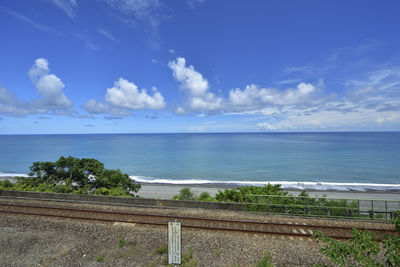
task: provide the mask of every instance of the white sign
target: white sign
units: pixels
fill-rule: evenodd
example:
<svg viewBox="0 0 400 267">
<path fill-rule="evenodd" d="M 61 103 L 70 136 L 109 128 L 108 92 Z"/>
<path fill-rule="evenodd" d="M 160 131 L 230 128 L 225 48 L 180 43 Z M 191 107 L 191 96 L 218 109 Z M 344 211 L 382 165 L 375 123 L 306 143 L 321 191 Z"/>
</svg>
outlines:
<svg viewBox="0 0 400 267">
<path fill-rule="evenodd" d="M 179 222 L 168 222 L 168 263 L 171 264 L 181 264 L 181 223 Z"/>
</svg>

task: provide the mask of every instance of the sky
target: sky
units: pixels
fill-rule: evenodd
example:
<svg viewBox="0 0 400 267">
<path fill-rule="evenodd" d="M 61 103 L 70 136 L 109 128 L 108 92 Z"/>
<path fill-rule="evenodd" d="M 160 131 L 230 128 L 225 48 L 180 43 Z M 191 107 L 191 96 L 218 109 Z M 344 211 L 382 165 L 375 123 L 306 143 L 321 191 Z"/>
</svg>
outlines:
<svg viewBox="0 0 400 267">
<path fill-rule="evenodd" d="M 215 132 L 315 132 L 338 131 L 400 131 L 400 1 L 288 0 L 168 0 L 6 0 L 0 3 L 0 134 L 136 133 Z"/>
</svg>

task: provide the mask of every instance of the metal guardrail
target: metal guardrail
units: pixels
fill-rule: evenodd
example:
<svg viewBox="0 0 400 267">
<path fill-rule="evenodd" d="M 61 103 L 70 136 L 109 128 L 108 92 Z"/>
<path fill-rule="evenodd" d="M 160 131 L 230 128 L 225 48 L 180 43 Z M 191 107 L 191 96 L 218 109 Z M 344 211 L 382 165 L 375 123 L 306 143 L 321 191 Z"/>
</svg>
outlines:
<svg viewBox="0 0 400 267">
<path fill-rule="evenodd" d="M 383 220 L 388 220 L 392 219 L 396 216 L 396 212 L 400 211 L 400 201 L 392 200 L 357 199 L 349 199 L 335 198 L 319 197 L 289 196 L 263 195 L 249 194 L 245 196 L 246 211 L 253 211 L 298 215 L 312 216 L 335 217 L 353 218 Z"/>
</svg>

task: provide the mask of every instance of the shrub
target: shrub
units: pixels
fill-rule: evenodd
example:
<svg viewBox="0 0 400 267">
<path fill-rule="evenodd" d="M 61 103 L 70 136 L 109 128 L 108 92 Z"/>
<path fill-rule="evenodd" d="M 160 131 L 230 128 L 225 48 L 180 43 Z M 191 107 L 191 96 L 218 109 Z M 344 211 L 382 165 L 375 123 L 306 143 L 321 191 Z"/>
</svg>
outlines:
<svg viewBox="0 0 400 267">
<path fill-rule="evenodd" d="M 193 192 L 192 192 L 190 188 L 184 187 L 186 188 L 182 188 L 179 192 L 179 194 L 174 196 L 173 199 L 178 200 L 195 200 L 195 196 Z"/>
<path fill-rule="evenodd" d="M 321 241 L 327 244 L 325 247 L 320 250 L 324 255 L 328 257 L 333 264 L 337 264 L 341 266 L 346 266 L 350 265 L 352 266 L 356 263 L 361 266 L 400 266 L 400 257 L 399 253 L 400 249 L 400 237 L 387 235 L 383 241 L 383 246 L 384 250 L 383 257 L 377 257 L 380 253 L 380 245 L 376 240 L 373 232 L 367 231 L 361 231 L 354 229 L 351 232 L 352 238 L 346 242 L 339 241 L 329 237 L 319 232 L 315 233 L 315 236 Z M 320 264 L 316 264 L 316 266 L 324 266 Z"/>
<path fill-rule="evenodd" d="M 195 200 L 202 201 L 216 201 L 216 199 L 211 196 L 208 192 L 202 192 L 198 198 Z"/>
<path fill-rule="evenodd" d="M 275 195 L 284 196 L 289 193 L 283 190 L 279 184 L 275 185 L 268 184 L 262 187 L 260 186 L 247 186 L 239 187 L 235 189 L 227 189 L 223 191 L 219 190 L 217 194 L 216 193 L 216 198 L 218 201 L 233 202 L 243 203 L 246 202 L 246 195 L 252 195 L 250 194 L 259 195 Z"/>
<path fill-rule="evenodd" d="M 265 254 L 262 259 L 258 262 L 256 266 L 259 267 L 271 267 L 275 266 L 271 263 L 271 257 L 269 253 L 270 252 L 265 252 Z"/>
</svg>

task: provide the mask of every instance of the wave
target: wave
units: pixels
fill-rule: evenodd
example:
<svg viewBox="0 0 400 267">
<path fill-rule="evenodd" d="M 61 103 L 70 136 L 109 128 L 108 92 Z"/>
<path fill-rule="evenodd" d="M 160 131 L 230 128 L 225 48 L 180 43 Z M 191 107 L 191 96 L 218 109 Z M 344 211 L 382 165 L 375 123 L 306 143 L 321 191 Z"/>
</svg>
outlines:
<svg viewBox="0 0 400 267">
<path fill-rule="evenodd" d="M 363 183 L 343 183 L 321 182 L 311 182 L 289 181 L 237 181 L 233 180 L 229 181 L 213 180 L 184 179 L 161 179 L 152 177 L 140 176 L 129 176 L 133 179 L 138 182 L 146 183 L 165 184 L 188 185 L 218 185 L 222 187 L 227 186 L 243 186 L 248 185 L 263 186 L 269 183 L 273 185 L 280 184 L 285 189 L 311 190 L 324 191 L 332 190 L 341 191 L 395 191 L 400 190 L 400 184 L 385 184 Z"/>
<path fill-rule="evenodd" d="M 400 184 L 386 184 L 364 183 L 343 183 L 321 182 L 284 181 L 253 181 L 217 180 L 195 179 L 165 179 L 143 176 L 137 176 L 131 175 L 130 178 L 142 183 L 164 184 L 183 185 L 202 185 L 206 186 L 208 185 L 226 187 L 244 186 L 248 185 L 263 186 L 269 183 L 273 185 L 280 184 L 285 189 L 307 190 L 326 191 L 332 190 L 341 191 L 400 191 Z M 0 172 L 0 180 L 17 176 L 29 177 L 28 175 L 23 173 L 6 173 Z"/>
</svg>

